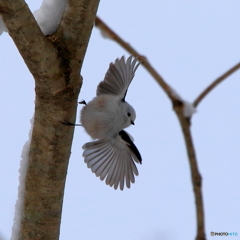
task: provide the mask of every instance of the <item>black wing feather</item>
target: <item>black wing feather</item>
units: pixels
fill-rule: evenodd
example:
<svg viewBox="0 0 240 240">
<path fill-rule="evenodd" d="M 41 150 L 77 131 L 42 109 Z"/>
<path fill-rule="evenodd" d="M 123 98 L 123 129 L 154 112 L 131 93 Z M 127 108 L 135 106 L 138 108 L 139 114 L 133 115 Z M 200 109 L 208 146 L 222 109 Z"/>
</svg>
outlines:
<svg viewBox="0 0 240 240">
<path fill-rule="evenodd" d="M 142 162 L 142 158 L 141 155 L 136 146 L 130 138 L 128 134 L 123 130 L 122 129 L 119 133 L 119 134 L 123 140 L 127 143 L 127 145 L 130 149 L 136 156 L 138 159 L 141 165 Z"/>
</svg>

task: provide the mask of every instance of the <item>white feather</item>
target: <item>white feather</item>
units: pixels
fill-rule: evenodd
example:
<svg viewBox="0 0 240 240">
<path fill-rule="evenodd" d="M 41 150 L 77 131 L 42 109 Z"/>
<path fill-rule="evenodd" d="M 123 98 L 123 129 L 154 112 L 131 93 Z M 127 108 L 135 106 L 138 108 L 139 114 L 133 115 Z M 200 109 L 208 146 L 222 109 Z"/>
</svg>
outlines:
<svg viewBox="0 0 240 240">
<path fill-rule="evenodd" d="M 120 136 L 118 136 L 114 139 L 103 139 L 87 143 L 83 146 L 84 150 L 83 155 L 88 167 L 102 180 L 106 179 L 106 184 L 112 186 L 116 189 L 120 186 L 120 189 L 123 190 L 125 181 L 128 188 L 130 188 L 130 182 L 134 183 L 135 179 L 133 174 L 138 175 L 138 171 L 134 162 L 135 155 L 132 154 L 129 148 L 124 141 L 121 140 Z"/>
</svg>

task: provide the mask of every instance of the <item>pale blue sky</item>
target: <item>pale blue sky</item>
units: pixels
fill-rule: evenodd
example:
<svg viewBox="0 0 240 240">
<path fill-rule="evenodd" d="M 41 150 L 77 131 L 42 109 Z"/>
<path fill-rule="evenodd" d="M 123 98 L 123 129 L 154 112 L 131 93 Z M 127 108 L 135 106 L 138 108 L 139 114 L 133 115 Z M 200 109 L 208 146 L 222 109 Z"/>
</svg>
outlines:
<svg viewBox="0 0 240 240">
<path fill-rule="evenodd" d="M 195 208 L 188 161 L 181 131 L 170 102 L 151 76 L 140 66 L 128 91 L 127 100 L 135 109 L 137 113 L 136 125 L 127 129 L 134 138 L 135 142 L 143 157 L 143 164 L 137 166 L 140 173 L 130 190 L 116 191 L 97 178 L 85 164 L 82 157 L 82 145 L 91 139 L 81 127 L 76 128 L 69 167 L 65 192 L 60 240 L 78 239 L 91 240 L 177 240 L 194 239 L 196 234 Z M 221 0 L 197 1 L 184 0 L 158 1 L 129 0 L 113 1 L 102 0 L 97 14 L 128 42 L 132 44 L 141 54 L 145 55 L 169 84 L 186 100 L 193 101 L 208 84 L 238 62 L 240 58 L 240 32 L 239 28 L 240 16 L 240 2 L 236 0 L 225 1 Z M 239 109 L 240 103 L 240 71 L 225 81 L 201 102 L 192 120 L 192 130 L 200 169 L 203 179 L 203 192 L 205 211 L 207 239 L 211 231 L 228 232 L 238 232 L 239 236 L 233 238 L 240 239 L 240 213 L 239 209 L 240 197 L 240 113 Z M 2 114 L 0 128 L 1 135 L 0 142 L 1 149 L 0 188 L 0 213 L 1 219 L 0 232 L 6 239 L 10 238 L 18 185 L 18 171 L 22 148 L 28 137 L 34 106 L 34 81 L 12 41 L 5 32 L 0 37 L 1 84 L 0 107 Z M 94 28 L 82 71 L 84 82 L 79 98 L 88 101 L 94 97 L 97 85 L 102 80 L 110 62 L 123 55 L 130 55 L 115 43 L 101 36 L 98 29 Z M 33 10 L 37 9 L 42 1 L 27 1 Z"/>
</svg>

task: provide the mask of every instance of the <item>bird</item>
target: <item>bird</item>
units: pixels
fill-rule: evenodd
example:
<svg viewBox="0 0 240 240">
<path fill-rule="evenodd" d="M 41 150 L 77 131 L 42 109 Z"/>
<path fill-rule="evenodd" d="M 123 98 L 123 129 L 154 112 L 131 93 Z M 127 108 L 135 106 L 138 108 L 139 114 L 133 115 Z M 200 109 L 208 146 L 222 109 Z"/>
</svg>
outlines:
<svg viewBox="0 0 240 240">
<path fill-rule="evenodd" d="M 125 185 L 130 189 L 131 183 L 135 183 L 135 176 L 138 176 L 138 170 L 135 163 L 142 163 L 142 158 L 140 153 L 134 143 L 132 136 L 123 129 L 133 125 L 136 118 L 136 113 L 134 109 L 129 103 L 125 101 L 126 96 L 129 86 L 133 79 L 140 62 L 138 63 L 138 59 L 131 56 L 126 59 L 123 55 L 121 58 L 117 58 L 114 63 L 110 63 L 109 68 L 106 73 L 103 81 L 101 81 L 97 87 L 96 96 L 93 100 L 87 103 L 85 101 L 79 102 L 85 105 L 81 111 L 80 120 L 81 124 L 87 133 L 89 134 L 93 141 L 86 143 L 82 146 L 84 160 L 88 167 L 91 168 L 92 172 L 103 181 L 105 179 L 106 184 L 112 187 L 116 190 L 119 187 L 122 191 Z"/>
</svg>

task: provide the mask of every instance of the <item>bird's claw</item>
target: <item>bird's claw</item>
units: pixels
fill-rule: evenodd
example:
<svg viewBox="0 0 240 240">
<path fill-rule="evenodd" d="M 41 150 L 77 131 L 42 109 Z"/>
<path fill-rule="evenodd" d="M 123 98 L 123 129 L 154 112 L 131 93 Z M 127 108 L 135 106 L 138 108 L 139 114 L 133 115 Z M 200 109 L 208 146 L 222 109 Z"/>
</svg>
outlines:
<svg viewBox="0 0 240 240">
<path fill-rule="evenodd" d="M 87 105 L 85 100 L 83 100 L 77 103 L 82 104 Z"/>
<path fill-rule="evenodd" d="M 68 121 L 61 121 L 62 124 L 71 126 L 75 126 L 76 125 Z"/>
</svg>

